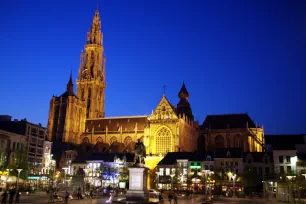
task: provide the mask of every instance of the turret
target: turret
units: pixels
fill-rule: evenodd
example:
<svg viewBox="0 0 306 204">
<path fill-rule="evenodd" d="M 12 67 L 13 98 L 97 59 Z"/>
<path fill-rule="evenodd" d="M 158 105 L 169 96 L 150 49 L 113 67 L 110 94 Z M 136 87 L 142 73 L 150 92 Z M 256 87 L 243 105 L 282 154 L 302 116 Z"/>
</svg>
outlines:
<svg viewBox="0 0 306 204">
<path fill-rule="evenodd" d="M 74 94 L 73 91 L 73 86 L 72 77 L 72 73 L 71 71 L 69 81 L 68 82 L 66 91 L 67 91 L 69 95 L 73 95 Z"/>
<path fill-rule="evenodd" d="M 193 121 L 194 117 L 192 113 L 191 107 L 188 101 L 189 95 L 189 94 L 184 83 L 184 81 L 182 85 L 182 86 L 178 94 L 178 96 L 180 99 L 179 103 L 177 105 L 177 111 L 178 115 L 183 114 L 190 120 L 188 121 Z"/>
</svg>

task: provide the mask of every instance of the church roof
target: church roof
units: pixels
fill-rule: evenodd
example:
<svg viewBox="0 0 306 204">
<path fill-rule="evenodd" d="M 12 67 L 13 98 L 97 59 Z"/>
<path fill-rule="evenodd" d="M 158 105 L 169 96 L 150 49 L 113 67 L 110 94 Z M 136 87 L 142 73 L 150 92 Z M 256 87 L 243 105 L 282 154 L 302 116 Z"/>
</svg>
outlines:
<svg viewBox="0 0 306 204">
<path fill-rule="evenodd" d="M 247 162 L 248 155 L 251 155 L 252 159 L 253 157 L 253 162 L 263 162 L 266 155 L 268 157 L 270 162 L 274 161 L 273 160 L 273 153 L 271 152 L 245 152 L 244 155 L 244 162 Z"/>
<path fill-rule="evenodd" d="M 215 151 L 215 158 L 243 158 L 243 149 L 241 148 L 217 148 Z"/>
<path fill-rule="evenodd" d="M 202 125 L 202 128 L 221 129 L 226 129 L 227 127 L 232 128 L 246 128 L 247 125 L 247 123 L 249 128 L 256 128 L 256 126 L 254 122 L 249 116 L 248 114 L 225 114 L 221 115 L 208 115 Z"/>
<path fill-rule="evenodd" d="M 122 125 L 122 131 L 135 131 L 136 125 L 137 127 L 137 131 L 143 131 L 148 122 L 148 116 L 127 116 L 125 117 L 114 117 L 102 118 L 90 119 L 86 120 L 86 127 L 90 132 L 94 127 L 94 132 L 97 132 L 102 131 L 102 132 L 106 131 L 106 126 L 108 129 L 108 131 L 117 132 L 119 132 Z"/>
</svg>

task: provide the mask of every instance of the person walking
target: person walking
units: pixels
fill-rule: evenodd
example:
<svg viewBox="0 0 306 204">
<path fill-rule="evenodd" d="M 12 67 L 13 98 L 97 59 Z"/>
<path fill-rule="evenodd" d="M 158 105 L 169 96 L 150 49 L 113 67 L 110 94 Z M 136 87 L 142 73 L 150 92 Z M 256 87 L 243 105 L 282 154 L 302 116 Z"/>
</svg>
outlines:
<svg viewBox="0 0 306 204">
<path fill-rule="evenodd" d="M 20 202 L 20 195 L 19 191 L 17 191 L 15 200 L 15 204 L 19 204 Z"/>
<path fill-rule="evenodd" d="M 1 204 L 6 204 L 7 197 L 8 195 L 6 190 L 5 190 L 2 195 L 2 200 Z"/>
<path fill-rule="evenodd" d="M 9 193 L 9 204 L 13 204 L 13 203 L 15 192 L 12 188 Z"/>
<path fill-rule="evenodd" d="M 69 193 L 66 189 L 65 196 L 65 202 L 63 203 L 68 203 L 69 195 Z"/>
</svg>

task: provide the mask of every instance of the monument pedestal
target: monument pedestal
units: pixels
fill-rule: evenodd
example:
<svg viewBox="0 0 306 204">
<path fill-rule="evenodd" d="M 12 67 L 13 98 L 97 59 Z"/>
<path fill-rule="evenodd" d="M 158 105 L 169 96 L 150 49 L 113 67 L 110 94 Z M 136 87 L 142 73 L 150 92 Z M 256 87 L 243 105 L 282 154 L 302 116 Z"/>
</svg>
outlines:
<svg viewBox="0 0 306 204">
<path fill-rule="evenodd" d="M 128 168 L 129 170 L 129 189 L 126 194 L 126 201 L 134 201 L 147 202 L 149 197 L 147 189 L 147 182 L 148 172 L 148 168 L 140 166 L 135 166 Z"/>
</svg>

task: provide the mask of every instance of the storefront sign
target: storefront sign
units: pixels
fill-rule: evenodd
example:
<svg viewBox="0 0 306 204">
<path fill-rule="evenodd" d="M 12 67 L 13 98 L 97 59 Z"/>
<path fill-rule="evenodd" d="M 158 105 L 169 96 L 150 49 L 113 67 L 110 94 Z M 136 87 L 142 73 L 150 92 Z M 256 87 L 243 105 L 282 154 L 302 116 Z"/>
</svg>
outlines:
<svg viewBox="0 0 306 204">
<path fill-rule="evenodd" d="M 41 178 L 38 176 L 30 176 L 29 175 L 28 180 L 39 180 Z"/>
</svg>

